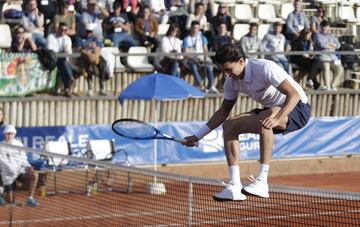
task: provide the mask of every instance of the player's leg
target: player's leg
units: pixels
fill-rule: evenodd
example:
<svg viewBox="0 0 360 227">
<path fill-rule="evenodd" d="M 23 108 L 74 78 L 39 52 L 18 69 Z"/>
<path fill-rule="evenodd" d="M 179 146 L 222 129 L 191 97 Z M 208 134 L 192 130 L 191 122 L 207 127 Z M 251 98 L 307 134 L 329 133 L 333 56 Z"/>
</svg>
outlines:
<svg viewBox="0 0 360 227">
<path fill-rule="evenodd" d="M 269 170 L 273 144 L 274 140 L 274 134 L 273 129 L 268 129 L 262 126 L 261 122 L 267 118 L 275 117 L 276 115 L 281 109 L 280 107 L 274 107 L 262 111 L 258 114 L 259 122 L 258 126 L 259 130 L 260 140 L 260 167 L 258 176 L 255 178 L 251 178 L 252 182 L 243 189 L 250 194 L 256 195 L 262 197 L 269 197 L 269 188 L 267 183 L 267 179 Z M 276 127 L 276 130 L 285 130 L 288 119 L 287 117 L 283 119 L 279 126 Z"/>
<path fill-rule="evenodd" d="M 258 133 L 258 116 L 254 113 L 245 113 L 232 118 L 224 122 L 223 127 L 224 148 L 229 170 L 229 185 L 222 191 L 214 195 L 214 200 L 245 200 L 246 196 L 241 193 L 242 185 L 240 179 L 240 171 L 238 163 L 240 150 L 240 144 L 238 138 L 239 134 L 244 133 Z"/>
</svg>

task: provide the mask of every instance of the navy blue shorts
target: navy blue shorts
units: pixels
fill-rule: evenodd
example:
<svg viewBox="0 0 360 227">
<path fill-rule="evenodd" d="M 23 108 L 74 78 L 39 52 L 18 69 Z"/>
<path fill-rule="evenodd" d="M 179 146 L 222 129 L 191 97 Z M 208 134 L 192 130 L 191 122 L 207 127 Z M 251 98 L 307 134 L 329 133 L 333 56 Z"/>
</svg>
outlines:
<svg viewBox="0 0 360 227">
<path fill-rule="evenodd" d="M 288 119 L 287 126 L 285 130 L 273 129 L 274 134 L 279 134 L 281 133 L 286 134 L 295 131 L 304 127 L 307 123 L 311 115 L 311 107 L 308 103 L 304 103 L 300 100 L 293 110 L 293 111 L 288 114 Z M 251 111 L 249 111 L 258 114 L 263 111 L 270 108 L 265 108 L 261 109 L 257 108 Z"/>
</svg>

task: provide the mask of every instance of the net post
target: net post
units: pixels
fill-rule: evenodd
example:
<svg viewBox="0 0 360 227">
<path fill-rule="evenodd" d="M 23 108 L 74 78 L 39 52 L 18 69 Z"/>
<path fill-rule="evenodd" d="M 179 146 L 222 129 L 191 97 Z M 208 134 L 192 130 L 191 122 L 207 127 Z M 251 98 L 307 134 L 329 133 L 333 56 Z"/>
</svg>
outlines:
<svg viewBox="0 0 360 227">
<path fill-rule="evenodd" d="M 188 184 L 188 226 L 192 226 L 192 210 L 193 194 L 193 186 L 192 179 L 190 176 Z"/>
</svg>

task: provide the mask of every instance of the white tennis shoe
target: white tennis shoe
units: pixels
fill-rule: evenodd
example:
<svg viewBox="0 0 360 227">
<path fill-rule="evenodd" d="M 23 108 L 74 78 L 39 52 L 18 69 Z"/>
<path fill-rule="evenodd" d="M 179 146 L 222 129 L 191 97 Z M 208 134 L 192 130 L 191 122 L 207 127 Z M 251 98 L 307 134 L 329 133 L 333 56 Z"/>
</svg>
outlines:
<svg viewBox="0 0 360 227">
<path fill-rule="evenodd" d="M 241 201 L 246 200 L 246 196 L 245 195 L 241 193 L 242 187 L 241 185 L 235 185 L 230 182 L 229 184 L 222 182 L 222 183 L 225 187 L 223 190 L 223 191 L 216 193 L 213 195 L 213 199 L 217 201 Z"/>
<path fill-rule="evenodd" d="M 250 194 L 265 198 L 269 198 L 269 187 L 267 183 L 251 176 L 249 178 L 252 182 L 248 185 L 244 187 L 244 191 Z"/>
</svg>

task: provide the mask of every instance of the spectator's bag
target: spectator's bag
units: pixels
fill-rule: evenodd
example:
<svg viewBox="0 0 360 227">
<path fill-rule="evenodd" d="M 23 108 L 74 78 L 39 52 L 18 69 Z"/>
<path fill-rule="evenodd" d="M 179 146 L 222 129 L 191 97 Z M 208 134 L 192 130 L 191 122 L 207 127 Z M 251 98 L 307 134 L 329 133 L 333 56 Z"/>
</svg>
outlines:
<svg viewBox="0 0 360 227">
<path fill-rule="evenodd" d="M 43 68 L 46 70 L 52 71 L 56 66 L 56 61 L 57 61 L 55 53 L 52 51 L 47 49 L 43 49 L 43 48 L 37 51 L 38 56 L 38 60 L 39 60 Z"/>
</svg>

